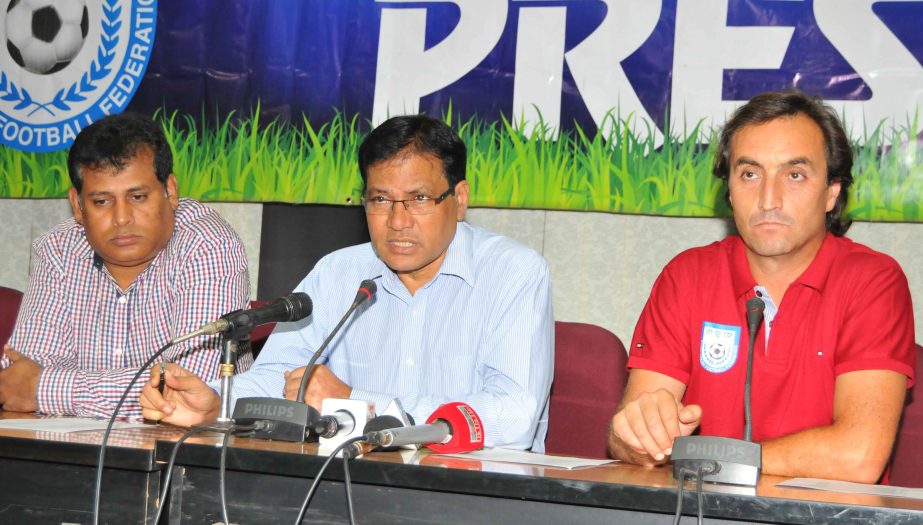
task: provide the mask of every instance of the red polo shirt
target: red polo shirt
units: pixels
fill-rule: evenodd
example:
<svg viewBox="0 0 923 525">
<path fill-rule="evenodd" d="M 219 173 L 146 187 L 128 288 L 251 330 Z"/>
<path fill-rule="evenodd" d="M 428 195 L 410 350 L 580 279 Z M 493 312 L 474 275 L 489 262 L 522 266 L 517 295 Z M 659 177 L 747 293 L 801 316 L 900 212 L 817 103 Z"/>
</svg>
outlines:
<svg viewBox="0 0 923 525">
<path fill-rule="evenodd" d="M 753 440 L 758 441 L 786 435 L 803 429 L 832 424 L 835 377 L 855 370 L 886 369 L 906 375 L 913 382 L 915 355 L 913 312 L 906 278 L 894 259 L 852 241 L 828 233 L 814 261 L 786 292 L 773 322 L 767 349 L 764 328 L 760 327 L 754 351 L 752 390 Z M 700 434 L 743 438 L 744 398 L 748 337 L 745 302 L 754 296 L 755 282 L 749 270 L 741 237 L 733 236 L 707 246 L 688 250 L 671 261 L 658 278 L 633 335 L 628 366 L 656 371 L 687 384 L 683 404 L 699 404 L 703 409 Z"/>
</svg>

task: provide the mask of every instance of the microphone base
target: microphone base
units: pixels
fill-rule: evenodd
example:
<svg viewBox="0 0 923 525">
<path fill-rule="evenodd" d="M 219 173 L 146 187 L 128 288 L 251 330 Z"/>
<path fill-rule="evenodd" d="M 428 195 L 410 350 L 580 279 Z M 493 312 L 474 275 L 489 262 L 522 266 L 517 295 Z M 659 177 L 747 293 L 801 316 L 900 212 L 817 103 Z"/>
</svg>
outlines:
<svg viewBox="0 0 923 525">
<path fill-rule="evenodd" d="M 672 458 L 675 479 L 682 480 L 681 469 L 695 471 L 704 466 L 716 466 L 714 472 L 703 474 L 702 481 L 755 487 L 758 481 L 761 468 L 761 444 L 737 439 L 709 436 L 685 436 L 674 439 Z"/>
<path fill-rule="evenodd" d="M 317 441 L 317 433 L 314 428 L 320 417 L 320 413 L 314 408 L 304 403 L 276 398 L 241 398 L 236 403 L 233 414 L 234 421 L 239 425 L 248 425 L 260 421 L 267 423 L 266 428 L 254 432 L 253 438 L 296 442 Z"/>
</svg>

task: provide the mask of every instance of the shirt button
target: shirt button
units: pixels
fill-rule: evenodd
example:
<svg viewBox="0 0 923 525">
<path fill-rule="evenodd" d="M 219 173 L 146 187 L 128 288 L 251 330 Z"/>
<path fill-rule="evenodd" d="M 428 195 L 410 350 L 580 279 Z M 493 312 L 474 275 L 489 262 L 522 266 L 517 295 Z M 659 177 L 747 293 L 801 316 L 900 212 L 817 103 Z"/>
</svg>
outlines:
<svg viewBox="0 0 923 525">
<path fill-rule="evenodd" d="M 418 308 L 417 310 L 416 308 L 412 310 L 412 316 L 415 317 L 418 315 Z"/>
<path fill-rule="evenodd" d="M 117 356 L 121 356 L 123 352 L 123 350 L 121 349 L 116 349 L 115 348 L 114 353 Z"/>
<path fill-rule="evenodd" d="M 413 358 L 408 358 L 406 361 L 406 363 L 408 367 L 412 367 L 414 365 L 414 361 Z"/>
<path fill-rule="evenodd" d="M 122 295 L 124 296 L 120 296 L 118 299 L 119 304 L 126 304 L 128 300 L 126 296 Z"/>
</svg>

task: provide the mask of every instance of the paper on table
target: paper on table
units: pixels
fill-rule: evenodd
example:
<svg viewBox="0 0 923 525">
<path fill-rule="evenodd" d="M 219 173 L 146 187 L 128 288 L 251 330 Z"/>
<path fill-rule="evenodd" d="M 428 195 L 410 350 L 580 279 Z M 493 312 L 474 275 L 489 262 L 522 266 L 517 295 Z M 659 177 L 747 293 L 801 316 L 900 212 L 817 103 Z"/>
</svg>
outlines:
<svg viewBox="0 0 923 525">
<path fill-rule="evenodd" d="M 103 430 L 107 427 L 108 421 L 88 418 L 54 417 L 49 418 L 29 419 L 0 419 L 0 429 L 14 429 L 65 433 L 92 430 Z M 143 423 L 117 422 L 113 425 L 113 429 L 139 428 L 149 426 Z"/>
<path fill-rule="evenodd" d="M 895 486 L 864 484 L 811 478 L 793 478 L 776 485 L 782 487 L 792 487 L 858 494 L 865 494 L 881 496 L 898 497 L 918 499 L 923 499 L 923 489 L 899 487 Z"/>
<path fill-rule="evenodd" d="M 445 454 L 443 455 L 477 460 L 516 463 L 570 469 L 595 466 L 613 462 L 615 460 L 598 460 L 582 458 L 561 456 L 554 456 L 518 450 L 513 450 L 498 448 L 487 448 L 477 451 L 460 454 Z"/>
</svg>

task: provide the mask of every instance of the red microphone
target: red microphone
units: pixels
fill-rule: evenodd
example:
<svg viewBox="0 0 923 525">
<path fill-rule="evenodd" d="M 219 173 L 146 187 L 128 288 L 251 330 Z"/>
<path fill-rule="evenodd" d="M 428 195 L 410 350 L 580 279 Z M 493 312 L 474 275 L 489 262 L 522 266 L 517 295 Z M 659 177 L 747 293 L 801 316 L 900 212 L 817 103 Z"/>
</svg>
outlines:
<svg viewBox="0 0 923 525">
<path fill-rule="evenodd" d="M 468 452 L 481 449 L 484 445 L 484 434 L 482 422 L 477 414 L 469 405 L 459 402 L 452 402 L 439 406 L 427 420 L 427 424 L 444 424 L 448 426 L 448 436 L 443 441 L 425 444 L 429 448 L 440 453 L 455 453 Z"/>
<path fill-rule="evenodd" d="M 438 453 L 457 453 L 474 451 L 483 447 L 484 441 L 483 426 L 478 414 L 468 405 L 459 401 L 440 405 L 427 419 L 427 424 L 369 431 L 365 433 L 364 443 L 371 446 L 392 447 L 407 445 L 424 445 Z"/>
</svg>

